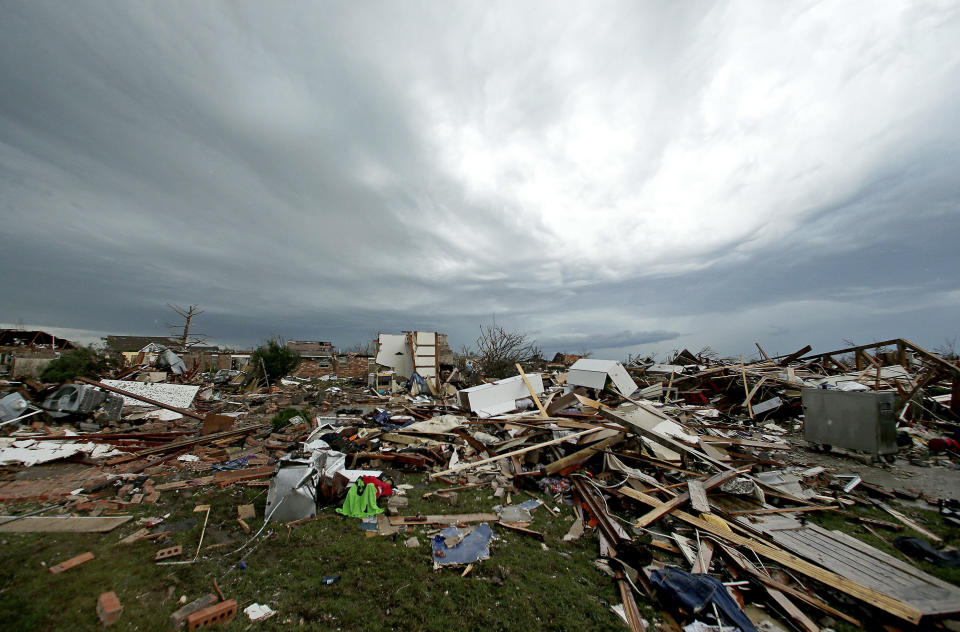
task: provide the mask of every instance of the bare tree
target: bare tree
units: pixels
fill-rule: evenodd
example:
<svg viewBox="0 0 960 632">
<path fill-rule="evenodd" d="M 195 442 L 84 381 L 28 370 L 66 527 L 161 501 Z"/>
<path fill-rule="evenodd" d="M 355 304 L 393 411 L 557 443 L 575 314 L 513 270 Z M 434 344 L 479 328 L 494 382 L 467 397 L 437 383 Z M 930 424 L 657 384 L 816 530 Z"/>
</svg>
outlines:
<svg viewBox="0 0 960 632">
<path fill-rule="evenodd" d="M 168 328 L 173 332 L 182 333 L 178 338 L 179 345 L 183 349 L 206 342 L 206 334 L 191 333 L 190 329 L 193 323 L 193 319 L 204 312 L 196 305 L 191 305 L 186 308 L 176 305 L 167 304 L 167 306 L 185 320 L 181 324 L 167 324 Z"/>
<path fill-rule="evenodd" d="M 958 358 L 957 345 L 958 347 L 958 340 L 957 336 L 952 338 L 945 338 L 943 343 L 933 348 L 933 352 L 945 359 L 956 361 Z"/>
<path fill-rule="evenodd" d="M 358 342 L 344 350 L 345 353 L 351 353 L 361 355 L 370 356 L 375 355 L 376 347 L 376 341 L 372 340 L 368 340 L 367 342 Z"/>
<path fill-rule="evenodd" d="M 526 333 L 518 332 L 508 332 L 503 327 L 495 325 L 480 326 L 480 335 L 475 343 L 478 357 L 477 365 L 483 376 L 493 379 L 498 379 L 514 374 L 515 370 L 514 365 L 519 362 L 525 362 L 541 359 L 541 351 L 534 341 L 530 340 Z"/>
<path fill-rule="evenodd" d="M 719 361 L 719 355 L 711 346 L 706 346 L 696 353 L 696 357 L 700 360 L 702 364 L 708 364 L 712 361 Z"/>
</svg>

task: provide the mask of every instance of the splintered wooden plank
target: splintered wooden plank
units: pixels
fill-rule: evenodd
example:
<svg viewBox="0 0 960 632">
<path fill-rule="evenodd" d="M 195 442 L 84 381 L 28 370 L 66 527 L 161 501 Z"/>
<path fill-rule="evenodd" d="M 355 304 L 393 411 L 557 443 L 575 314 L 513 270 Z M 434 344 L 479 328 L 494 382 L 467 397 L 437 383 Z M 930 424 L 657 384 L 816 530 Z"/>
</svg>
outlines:
<svg viewBox="0 0 960 632">
<path fill-rule="evenodd" d="M 91 552 L 86 552 L 84 553 L 69 559 L 54 566 L 50 567 L 49 571 L 53 574 L 58 574 L 79 565 L 94 559 L 94 554 Z"/>
<path fill-rule="evenodd" d="M 926 613 L 915 605 L 861 584 L 811 563 L 797 556 L 746 537 L 741 536 L 679 510 L 674 510 L 671 515 L 730 543 L 748 548 L 760 555 L 863 601 L 873 606 L 912 623 L 918 623 Z M 653 497 L 623 486 L 617 492 L 657 508 L 664 503 Z M 954 602 L 955 610 L 960 611 L 960 598 Z"/>
<path fill-rule="evenodd" d="M 86 517 L 62 516 L 42 517 L 37 516 L 18 519 L 3 523 L 17 516 L 0 516 L 0 532 L 21 533 L 46 532 L 72 532 L 77 533 L 108 532 L 125 523 L 132 520 L 133 516 Z"/>
<path fill-rule="evenodd" d="M 634 526 L 638 528 L 647 526 L 664 515 L 673 511 L 680 506 L 681 506 L 692 498 L 688 492 L 684 493 L 668 501 L 657 506 L 646 514 L 638 518 Z M 740 470 L 731 470 L 715 475 L 703 483 L 704 490 L 709 490 L 719 486 L 726 481 L 737 476 L 742 473 Z M 750 470 L 747 467 L 745 471 Z"/>
<path fill-rule="evenodd" d="M 468 469 L 528 452 L 534 450 L 578 438 L 589 433 L 595 432 L 596 428 L 590 428 L 573 434 L 523 448 L 507 453 L 476 461 L 461 463 L 452 468 L 431 474 L 429 478 L 435 478 L 466 469 Z"/>
<path fill-rule="evenodd" d="M 691 507 L 695 510 L 701 513 L 710 513 L 710 506 L 703 483 L 702 481 L 691 479 L 687 481 L 688 495 L 689 493 Z"/>
<path fill-rule="evenodd" d="M 714 545 L 712 541 L 704 539 L 700 541 L 700 547 L 695 562 L 692 564 L 691 573 L 708 573 L 714 552 Z"/>
<path fill-rule="evenodd" d="M 607 448 L 620 442 L 624 438 L 624 433 L 617 433 L 613 436 L 605 439 L 593 445 L 580 450 L 558 460 L 553 462 L 542 468 L 542 472 L 547 475 L 551 475 L 567 468 L 581 463 L 592 457 L 596 453 L 601 452 Z"/>
<path fill-rule="evenodd" d="M 744 556 L 737 550 L 726 544 L 720 543 L 721 548 L 734 564 L 745 570 L 765 585 L 776 589 L 784 594 L 795 598 L 832 616 L 845 621 L 858 628 L 862 627 L 860 621 L 832 607 L 807 593 L 797 590 L 774 580 L 766 573 L 759 570 Z"/>
<path fill-rule="evenodd" d="M 520 364 L 516 363 L 516 368 L 528 390 L 532 399 L 540 411 L 542 417 L 549 418 L 549 415 L 538 397 L 538 396 L 528 379 Z"/>
<path fill-rule="evenodd" d="M 777 603 L 781 608 L 795 620 L 798 625 L 808 632 L 820 632 L 820 628 L 788 598 L 788 596 L 778 589 L 765 583 L 764 588 L 773 601 Z M 749 572 L 755 576 L 761 575 L 760 571 L 746 558 L 730 547 L 723 545 L 725 550 L 733 562 L 742 569 Z"/>
<path fill-rule="evenodd" d="M 942 538 L 925 529 L 914 522 L 898 511 L 883 502 L 876 502 L 875 504 L 909 528 L 919 533 L 928 539 L 938 542 L 943 542 Z"/>
</svg>

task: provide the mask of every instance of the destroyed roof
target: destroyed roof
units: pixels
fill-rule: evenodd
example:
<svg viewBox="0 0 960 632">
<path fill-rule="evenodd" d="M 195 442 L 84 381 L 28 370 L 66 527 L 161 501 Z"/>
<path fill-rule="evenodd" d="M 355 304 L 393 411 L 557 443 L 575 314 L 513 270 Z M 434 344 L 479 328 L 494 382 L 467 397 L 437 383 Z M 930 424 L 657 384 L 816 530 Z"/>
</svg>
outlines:
<svg viewBox="0 0 960 632">
<path fill-rule="evenodd" d="M 306 358 L 317 357 L 324 357 L 333 355 L 335 349 L 333 343 L 328 341 L 286 341 L 286 347 L 298 352 L 301 356 Z"/>
<path fill-rule="evenodd" d="M 167 336 L 111 336 L 106 336 L 106 346 L 108 350 L 116 352 L 139 352 L 152 345 L 183 351 L 180 339 Z M 207 345 L 188 345 L 185 351 L 196 353 L 216 353 L 221 352 L 220 347 Z"/>
<path fill-rule="evenodd" d="M 108 335 L 106 338 L 106 345 L 109 350 L 119 352 L 137 352 L 151 344 L 157 344 L 166 347 L 175 346 L 179 346 L 179 340 L 168 336 L 118 336 Z"/>
<path fill-rule="evenodd" d="M 58 349 L 72 349 L 76 348 L 74 344 L 68 340 L 53 335 L 43 331 L 34 330 L 0 329 L 0 346 L 43 346 L 48 347 L 53 344 Z"/>
<path fill-rule="evenodd" d="M 580 360 L 583 356 L 580 355 L 568 354 L 557 352 L 552 360 L 552 363 L 568 365 Z"/>
</svg>

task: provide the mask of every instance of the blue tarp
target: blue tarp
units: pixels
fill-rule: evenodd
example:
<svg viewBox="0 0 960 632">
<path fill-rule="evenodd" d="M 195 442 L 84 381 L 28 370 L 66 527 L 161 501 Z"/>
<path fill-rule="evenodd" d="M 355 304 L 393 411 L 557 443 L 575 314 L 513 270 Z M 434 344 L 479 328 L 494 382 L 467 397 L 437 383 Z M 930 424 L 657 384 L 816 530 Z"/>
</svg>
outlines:
<svg viewBox="0 0 960 632">
<path fill-rule="evenodd" d="M 463 533 L 455 525 L 445 529 L 439 534 L 435 536 L 431 544 L 434 562 L 439 565 L 466 564 L 482 560 L 489 559 L 489 551 L 488 544 L 493 534 L 492 530 L 487 523 L 481 523 L 461 540 L 455 547 L 448 548 L 445 543 L 446 538 L 454 537 Z M 442 552 L 442 556 L 437 555 Z"/>
<path fill-rule="evenodd" d="M 743 632 L 756 632 L 756 628 L 743 612 L 720 581 L 708 574 L 692 574 L 675 567 L 654 570 L 651 576 L 652 585 L 668 599 L 678 603 L 686 610 L 694 615 L 701 613 L 712 614 L 713 610 L 710 604 L 715 604 L 724 624 L 736 626 Z"/>
</svg>

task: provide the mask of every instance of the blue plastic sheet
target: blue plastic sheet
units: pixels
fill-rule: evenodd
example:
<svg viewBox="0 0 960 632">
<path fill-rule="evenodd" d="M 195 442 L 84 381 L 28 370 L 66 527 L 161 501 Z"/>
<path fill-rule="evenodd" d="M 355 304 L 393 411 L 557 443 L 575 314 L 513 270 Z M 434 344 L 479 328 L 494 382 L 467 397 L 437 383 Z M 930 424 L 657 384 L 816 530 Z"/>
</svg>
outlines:
<svg viewBox="0 0 960 632">
<path fill-rule="evenodd" d="M 454 526 L 448 527 L 434 537 L 431 544 L 434 562 L 440 565 L 468 564 L 482 560 L 489 559 L 489 551 L 488 544 L 493 534 L 492 530 L 487 523 L 481 523 L 461 540 L 455 547 L 448 548 L 445 543 L 445 539 L 462 534 L 461 530 Z"/>
<path fill-rule="evenodd" d="M 743 632 L 756 632 L 756 628 L 743 612 L 720 581 L 707 574 L 692 574 L 674 567 L 654 570 L 651 576 L 651 584 L 668 599 L 680 604 L 684 609 L 696 615 L 704 611 L 708 614 L 713 614 L 711 604 L 715 605 L 724 624 L 736 626 Z"/>
</svg>

